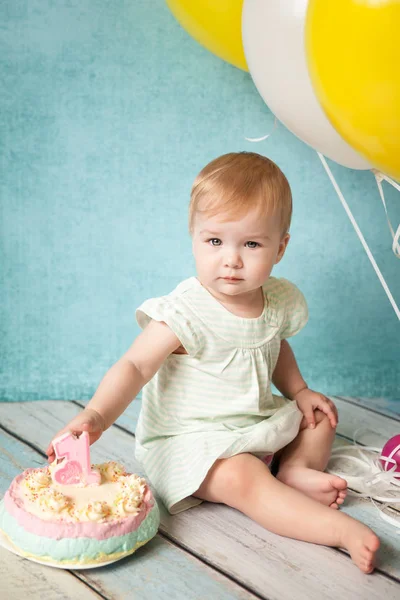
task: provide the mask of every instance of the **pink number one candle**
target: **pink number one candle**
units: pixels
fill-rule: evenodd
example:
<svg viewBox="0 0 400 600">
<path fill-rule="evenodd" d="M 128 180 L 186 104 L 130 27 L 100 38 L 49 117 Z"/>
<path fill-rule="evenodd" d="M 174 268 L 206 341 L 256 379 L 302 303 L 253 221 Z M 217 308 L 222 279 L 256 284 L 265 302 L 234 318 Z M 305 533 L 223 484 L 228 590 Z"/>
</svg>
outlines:
<svg viewBox="0 0 400 600">
<path fill-rule="evenodd" d="M 52 474 L 53 481 L 63 485 L 99 485 L 101 481 L 101 476 L 99 472 L 91 469 L 89 445 L 89 434 L 86 432 L 82 432 L 79 437 L 74 436 L 70 431 L 53 440 L 53 446 L 55 453 L 57 459 L 65 459 L 54 467 Z"/>
</svg>

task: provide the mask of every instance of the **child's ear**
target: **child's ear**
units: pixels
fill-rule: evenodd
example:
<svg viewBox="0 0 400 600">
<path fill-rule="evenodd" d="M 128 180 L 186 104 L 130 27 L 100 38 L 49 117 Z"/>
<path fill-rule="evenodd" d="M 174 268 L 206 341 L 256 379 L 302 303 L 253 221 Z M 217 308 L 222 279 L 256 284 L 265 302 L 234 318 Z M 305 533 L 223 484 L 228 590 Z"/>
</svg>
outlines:
<svg viewBox="0 0 400 600">
<path fill-rule="evenodd" d="M 290 234 L 286 233 L 282 238 L 280 242 L 279 247 L 278 253 L 275 262 L 275 264 L 279 263 L 282 258 L 283 257 L 290 239 Z"/>
</svg>

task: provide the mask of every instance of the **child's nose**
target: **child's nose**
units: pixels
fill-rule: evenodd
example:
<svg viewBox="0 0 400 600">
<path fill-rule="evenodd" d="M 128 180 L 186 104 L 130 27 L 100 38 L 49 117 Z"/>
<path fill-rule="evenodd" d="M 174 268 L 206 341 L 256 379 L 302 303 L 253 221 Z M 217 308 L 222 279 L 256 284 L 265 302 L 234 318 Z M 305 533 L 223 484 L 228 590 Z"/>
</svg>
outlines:
<svg viewBox="0 0 400 600">
<path fill-rule="evenodd" d="M 235 251 L 230 251 L 225 257 L 225 266 L 231 268 L 240 268 L 242 265 L 242 261 L 241 257 L 239 253 Z"/>
</svg>

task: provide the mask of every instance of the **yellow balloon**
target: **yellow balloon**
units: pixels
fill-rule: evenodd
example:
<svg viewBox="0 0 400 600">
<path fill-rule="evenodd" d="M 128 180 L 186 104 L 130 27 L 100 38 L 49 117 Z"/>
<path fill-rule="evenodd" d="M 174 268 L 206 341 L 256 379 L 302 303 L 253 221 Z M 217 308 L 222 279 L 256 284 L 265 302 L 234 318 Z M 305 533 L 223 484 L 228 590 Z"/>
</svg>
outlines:
<svg viewBox="0 0 400 600">
<path fill-rule="evenodd" d="M 400 2 L 396 0 L 310 0 L 306 23 L 306 50 L 310 75 L 318 98 L 329 119 L 343 138 L 380 170 L 400 179 Z"/>
<path fill-rule="evenodd" d="M 243 0 L 167 0 L 167 4 L 173 14 L 185 30 L 198 42 L 219 57 L 241 69 L 248 70 L 243 48 L 241 30 L 241 20 Z"/>
</svg>

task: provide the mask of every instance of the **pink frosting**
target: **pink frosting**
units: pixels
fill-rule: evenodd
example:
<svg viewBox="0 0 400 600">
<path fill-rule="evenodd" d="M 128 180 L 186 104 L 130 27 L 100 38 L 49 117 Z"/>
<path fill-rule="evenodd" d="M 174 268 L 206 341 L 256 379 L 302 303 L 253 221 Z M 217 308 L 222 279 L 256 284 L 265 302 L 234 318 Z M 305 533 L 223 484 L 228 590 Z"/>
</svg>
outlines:
<svg viewBox="0 0 400 600">
<path fill-rule="evenodd" d="M 22 500 L 18 497 L 17 488 L 20 482 L 24 477 L 24 473 L 14 478 L 4 497 L 4 505 L 8 513 L 14 517 L 17 521 L 25 530 L 37 535 L 54 539 L 87 537 L 101 540 L 116 536 L 121 536 L 136 530 L 147 516 L 154 504 L 154 499 L 151 490 L 147 487 L 144 495 L 143 502 L 140 512 L 134 516 L 128 516 L 120 520 L 109 522 L 98 523 L 94 522 L 82 522 L 46 521 L 28 512 L 24 509 Z"/>
</svg>

